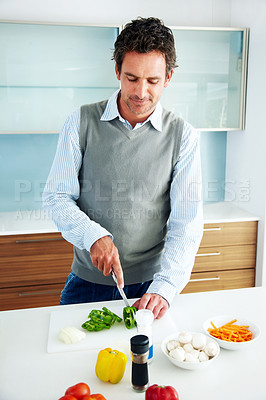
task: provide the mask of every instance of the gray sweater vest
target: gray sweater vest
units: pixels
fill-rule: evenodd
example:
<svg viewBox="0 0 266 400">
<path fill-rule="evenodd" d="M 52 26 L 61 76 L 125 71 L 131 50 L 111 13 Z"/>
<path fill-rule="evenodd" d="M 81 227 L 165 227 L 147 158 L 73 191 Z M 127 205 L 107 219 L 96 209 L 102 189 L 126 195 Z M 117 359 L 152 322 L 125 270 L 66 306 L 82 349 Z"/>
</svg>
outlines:
<svg viewBox="0 0 266 400">
<path fill-rule="evenodd" d="M 105 109 L 107 101 L 81 107 L 80 132 L 80 145 L 83 156 L 83 162 L 79 173 L 80 191 L 80 196 L 77 202 L 79 207 L 94 221 L 98 223 L 110 232 L 114 238 L 114 243 L 118 249 L 124 274 L 125 285 L 151 280 L 154 274 L 160 270 L 160 261 L 167 230 L 167 226 L 170 210 L 170 191 L 173 169 L 178 159 L 183 129 L 183 120 L 176 117 L 171 113 L 163 109 L 162 122 L 163 129 L 160 133 L 148 122 L 135 131 L 128 130 L 117 118 L 111 121 L 99 121 Z M 80 278 L 97 283 L 110 285 L 114 284 L 111 277 L 106 277 L 92 265 L 89 252 L 75 247 L 72 269 Z"/>
</svg>

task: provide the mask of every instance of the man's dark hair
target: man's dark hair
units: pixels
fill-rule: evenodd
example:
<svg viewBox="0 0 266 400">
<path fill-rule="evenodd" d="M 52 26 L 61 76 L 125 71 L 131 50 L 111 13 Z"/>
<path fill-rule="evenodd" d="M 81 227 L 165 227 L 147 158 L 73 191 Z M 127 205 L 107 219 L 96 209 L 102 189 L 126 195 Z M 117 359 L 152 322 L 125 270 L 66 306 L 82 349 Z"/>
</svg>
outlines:
<svg viewBox="0 0 266 400">
<path fill-rule="evenodd" d="M 176 62 L 176 56 L 174 38 L 173 34 L 170 28 L 166 27 L 160 19 L 151 17 L 149 18 L 143 18 L 139 17 L 138 19 L 132 21 L 126 25 L 117 38 L 113 55 L 113 58 L 117 64 L 118 72 L 121 72 L 122 63 L 127 52 L 134 51 L 140 53 L 148 53 L 154 50 L 160 52 L 165 56 L 166 66 L 166 76 L 173 68 L 177 67 Z"/>
</svg>

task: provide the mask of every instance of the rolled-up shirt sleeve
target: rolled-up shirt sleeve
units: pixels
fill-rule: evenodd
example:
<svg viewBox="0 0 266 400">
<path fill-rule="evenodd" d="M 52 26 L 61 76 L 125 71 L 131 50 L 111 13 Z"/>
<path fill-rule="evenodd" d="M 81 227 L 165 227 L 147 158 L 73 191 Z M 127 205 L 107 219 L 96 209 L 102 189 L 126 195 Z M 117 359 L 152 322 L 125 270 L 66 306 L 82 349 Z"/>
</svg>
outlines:
<svg viewBox="0 0 266 400">
<path fill-rule="evenodd" d="M 189 281 L 195 258 L 197 252 L 202 238 L 203 228 L 202 193 L 201 163 L 200 158 L 200 134 L 185 121 L 184 125 L 181 146 L 178 161 L 174 169 L 170 191 L 171 211 L 168 223 L 168 231 L 161 261 L 161 270 L 154 275 L 153 281 L 149 287 L 148 292 L 158 294 L 165 298 L 170 305 L 175 295 L 180 293 Z"/>
<path fill-rule="evenodd" d="M 54 160 L 43 193 L 43 206 L 65 239 L 80 249 L 85 249 L 90 251 L 90 248 L 95 241 L 104 236 L 112 236 L 109 232 L 100 225 L 88 217 L 78 206 L 76 202 L 80 194 L 80 187 L 78 177 L 82 161 L 82 156 L 79 143 L 80 109 L 76 109 L 67 119 L 64 124 L 59 136 L 57 148 Z"/>
</svg>

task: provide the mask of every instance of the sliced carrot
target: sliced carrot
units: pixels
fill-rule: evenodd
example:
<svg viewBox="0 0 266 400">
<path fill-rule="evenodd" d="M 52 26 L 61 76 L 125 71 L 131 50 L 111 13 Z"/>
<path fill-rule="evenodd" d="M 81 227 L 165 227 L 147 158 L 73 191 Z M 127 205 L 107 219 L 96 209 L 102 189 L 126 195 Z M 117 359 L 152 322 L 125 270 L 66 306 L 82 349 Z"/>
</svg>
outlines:
<svg viewBox="0 0 266 400">
<path fill-rule="evenodd" d="M 252 335 L 251 331 L 248 330 L 249 326 L 247 325 L 236 325 L 237 319 L 233 319 L 233 320 L 225 324 L 218 328 L 216 327 L 212 321 L 211 320 L 211 324 L 213 328 L 208 328 L 208 332 L 213 336 L 219 339 L 227 341 L 236 342 L 242 342 L 249 341 L 252 339 Z"/>
<path fill-rule="evenodd" d="M 212 321 L 211 320 L 211 324 L 215 330 L 216 329 L 217 329 L 215 325 L 214 325 Z"/>
</svg>

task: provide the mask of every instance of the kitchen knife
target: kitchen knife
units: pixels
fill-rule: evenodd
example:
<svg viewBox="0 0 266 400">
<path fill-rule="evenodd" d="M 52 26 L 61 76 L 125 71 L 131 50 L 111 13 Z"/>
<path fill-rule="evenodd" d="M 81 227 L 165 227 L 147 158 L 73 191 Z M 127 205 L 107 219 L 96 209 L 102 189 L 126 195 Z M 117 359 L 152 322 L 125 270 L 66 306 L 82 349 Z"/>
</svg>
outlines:
<svg viewBox="0 0 266 400">
<path fill-rule="evenodd" d="M 116 284 L 118 290 L 120 294 L 123 299 L 126 306 L 129 307 L 130 305 L 126 296 L 123 289 L 119 288 L 118 285 L 116 276 L 113 270 L 111 273 L 113 279 Z"/>
</svg>

